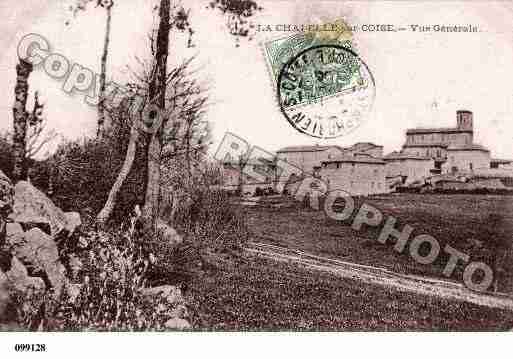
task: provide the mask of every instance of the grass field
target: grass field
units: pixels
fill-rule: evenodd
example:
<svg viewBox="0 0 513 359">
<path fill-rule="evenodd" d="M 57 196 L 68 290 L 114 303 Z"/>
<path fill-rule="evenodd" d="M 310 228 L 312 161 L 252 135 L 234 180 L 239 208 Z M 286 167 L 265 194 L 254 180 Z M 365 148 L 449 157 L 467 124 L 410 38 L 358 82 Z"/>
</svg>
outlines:
<svg viewBox="0 0 513 359">
<path fill-rule="evenodd" d="M 481 307 L 476 305 L 398 291 L 385 287 L 364 284 L 358 281 L 337 278 L 326 274 L 310 271 L 291 265 L 253 258 L 252 260 L 195 282 L 190 291 L 192 299 L 192 322 L 195 327 L 204 330 L 254 331 L 267 330 L 277 331 L 290 330 L 323 331 L 364 331 L 373 330 L 388 331 L 409 330 L 413 331 L 428 330 L 456 330 L 460 331 L 493 330 L 506 330 L 513 327 L 513 312 Z"/>
<path fill-rule="evenodd" d="M 239 263 L 220 268 L 212 275 L 194 282 L 189 291 L 192 303 L 193 325 L 208 330 L 463 330 L 505 330 L 513 327 L 513 313 L 461 302 L 403 292 L 383 286 L 367 284 L 349 279 L 341 279 L 325 273 L 310 271 L 291 264 L 279 263 L 254 257 L 243 257 Z M 295 206 L 269 209 L 265 204 L 246 208 L 252 240 L 303 250 L 314 254 L 341 259 L 345 261 L 382 267 L 401 273 L 440 277 L 446 259 L 442 258 L 431 265 L 419 265 L 408 255 L 395 252 L 392 244 L 381 244 L 375 240 L 380 229 L 369 228 L 357 232 L 350 228 L 350 222 L 339 223 L 329 219 L 321 212 Z M 404 194 L 366 198 L 365 202 L 380 209 L 385 216 L 392 215 L 398 219 L 400 228 L 406 223 L 415 228 L 413 235 L 427 233 L 436 237 L 442 244 L 447 243 L 470 255 L 472 260 L 496 261 L 497 243 L 511 237 L 513 210 L 511 203 L 512 197 L 500 196 L 452 195 L 424 195 Z M 461 275 L 461 267 L 451 279 L 457 281 Z M 507 265 L 502 258 L 501 267 Z"/>
<path fill-rule="evenodd" d="M 419 234 L 428 234 L 434 236 L 443 248 L 447 244 L 470 256 L 470 261 L 484 261 L 501 276 L 502 287 L 509 288 L 511 280 L 507 274 L 513 270 L 512 258 L 501 255 L 509 252 L 513 231 L 513 196 L 467 195 L 439 195 L 401 194 L 356 199 L 355 212 L 364 202 L 380 210 L 385 217 L 394 216 L 397 220 L 396 228 L 401 230 L 406 223 L 414 228 L 410 239 Z M 407 250 L 400 254 L 394 250 L 392 241 L 384 245 L 376 241 L 382 226 L 373 227 L 365 226 L 358 232 L 351 228 L 352 218 L 341 223 L 330 219 L 321 211 L 315 211 L 298 206 L 273 209 L 256 206 L 248 209 L 248 220 L 256 241 L 285 246 L 306 251 L 311 253 L 340 259 L 351 262 L 381 267 L 401 273 L 427 275 L 435 277 L 442 277 L 442 271 L 449 257 L 442 251 L 438 259 L 432 264 L 426 265 L 418 264 L 412 259 Z M 460 280 L 464 266 L 458 264 L 451 280 Z"/>
</svg>

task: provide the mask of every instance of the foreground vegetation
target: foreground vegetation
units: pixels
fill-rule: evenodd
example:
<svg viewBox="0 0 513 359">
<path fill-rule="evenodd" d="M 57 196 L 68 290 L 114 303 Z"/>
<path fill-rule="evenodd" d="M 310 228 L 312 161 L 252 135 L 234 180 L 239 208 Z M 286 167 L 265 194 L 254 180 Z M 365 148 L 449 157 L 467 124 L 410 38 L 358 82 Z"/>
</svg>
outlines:
<svg viewBox="0 0 513 359">
<path fill-rule="evenodd" d="M 394 331 L 401 330 L 469 330 L 509 330 L 513 325 L 513 313 L 506 311 L 482 307 L 475 305 L 397 291 L 386 287 L 370 285 L 347 279 L 342 279 L 326 274 L 306 270 L 297 266 L 274 262 L 253 257 L 249 257 L 235 265 L 226 267 L 193 283 L 189 293 L 193 316 L 192 321 L 195 327 L 205 330 L 274 330 L 336 331 L 347 330 L 357 331 L 376 330 Z"/>
</svg>

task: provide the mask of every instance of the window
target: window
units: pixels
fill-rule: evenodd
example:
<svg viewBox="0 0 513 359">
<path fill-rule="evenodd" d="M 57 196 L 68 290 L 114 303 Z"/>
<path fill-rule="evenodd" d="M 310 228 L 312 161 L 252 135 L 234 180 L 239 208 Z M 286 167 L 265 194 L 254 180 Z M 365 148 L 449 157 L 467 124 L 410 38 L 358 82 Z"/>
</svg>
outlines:
<svg viewBox="0 0 513 359">
<path fill-rule="evenodd" d="M 469 164 L 470 171 L 473 171 L 473 165 L 474 164 L 470 163 Z"/>
<path fill-rule="evenodd" d="M 354 181 L 351 181 L 350 184 L 351 188 L 354 187 Z"/>
<path fill-rule="evenodd" d="M 341 168 L 340 167 L 340 163 L 337 163 L 336 166 L 337 169 Z"/>
<path fill-rule="evenodd" d="M 374 175 L 378 175 L 378 171 L 379 173 L 378 169 L 374 169 L 373 171 Z"/>
<path fill-rule="evenodd" d="M 374 184 L 376 183 L 372 182 L 371 183 L 371 188 L 374 188 Z"/>
</svg>

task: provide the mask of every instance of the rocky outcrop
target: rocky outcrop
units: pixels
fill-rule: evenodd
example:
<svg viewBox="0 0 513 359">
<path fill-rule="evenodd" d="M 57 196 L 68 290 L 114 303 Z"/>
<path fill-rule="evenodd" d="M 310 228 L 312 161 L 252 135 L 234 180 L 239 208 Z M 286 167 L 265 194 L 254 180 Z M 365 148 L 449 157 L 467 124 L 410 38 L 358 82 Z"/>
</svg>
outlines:
<svg viewBox="0 0 513 359">
<path fill-rule="evenodd" d="M 80 216 L 74 212 L 65 213 L 59 208 L 43 193 L 27 182 L 19 181 L 14 188 L 6 176 L 0 173 L 0 194 L 9 209 L 5 215 L 9 219 L 5 226 L 5 230 L 0 252 L 8 265 L 4 264 L 2 268 L 15 289 L 21 291 L 36 289 L 52 288 L 56 296 L 60 294 L 66 282 L 65 269 L 60 260 L 59 251 L 56 241 L 57 236 L 61 238 L 71 235 L 81 223 Z"/>
<path fill-rule="evenodd" d="M 21 224 L 25 230 L 36 227 L 40 229 L 55 238 L 64 231 L 68 234 L 73 232 L 80 223 L 80 219 L 78 214 L 72 213 L 67 215 L 59 208 L 43 193 L 26 181 L 19 181 L 14 188 L 15 191 L 13 209 L 10 219 Z"/>
<path fill-rule="evenodd" d="M 12 254 L 16 257 L 26 266 L 29 275 L 41 277 L 45 281 L 46 285 L 53 288 L 56 295 L 60 294 L 65 281 L 65 270 L 59 259 L 59 255 L 57 246 L 52 237 L 51 237 L 38 228 L 33 228 L 26 232 L 20 231 L 21 226 L 17 223 L 9 223 L 7 230 L 7 245 L 10 249 Z"/>
<path fill-rule="evenodd" d="M 45 284 L 43 280 L 39 278 L 29 276 L 26 267 L 15 257 L 13 256 L 10 270 L 5 273 L 6 276 L 9 281 L 14 289 L 23 292 L 36 291 L 34 292 L 45 290 Z"/>
</svg>

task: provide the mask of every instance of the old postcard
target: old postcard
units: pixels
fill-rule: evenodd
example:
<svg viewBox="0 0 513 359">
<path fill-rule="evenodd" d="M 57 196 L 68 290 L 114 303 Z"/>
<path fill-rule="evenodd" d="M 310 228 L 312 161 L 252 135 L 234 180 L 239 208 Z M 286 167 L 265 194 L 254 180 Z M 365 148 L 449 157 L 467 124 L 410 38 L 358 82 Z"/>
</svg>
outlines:
<svg viewBox="0 0 513 359">
<path fill-rule="evenodd" d="M 2 2 L 0 73 L 4 80 L 0 111 L 0 329 L 4 332 L 131 332 L 276 331 L 285 332 L 408 331 L 508 331 L 513 328 L 513 49 L 513 3 L 505 1 L 446 1 L 142 0 L 6 0 Z M 15 342 L 9 352 L 49 352 L 48 341 Z"/>
</svg>

